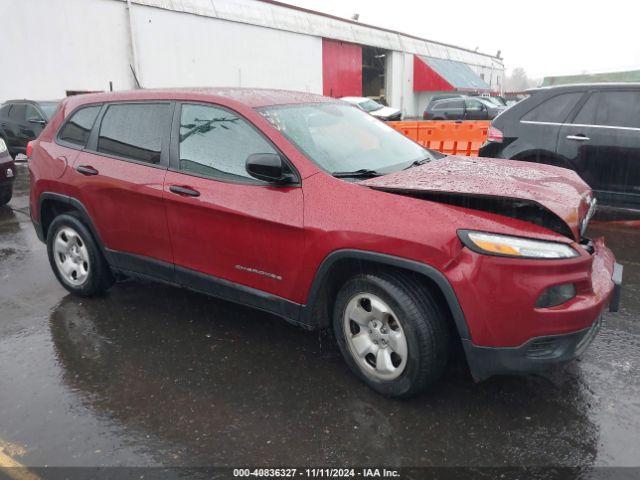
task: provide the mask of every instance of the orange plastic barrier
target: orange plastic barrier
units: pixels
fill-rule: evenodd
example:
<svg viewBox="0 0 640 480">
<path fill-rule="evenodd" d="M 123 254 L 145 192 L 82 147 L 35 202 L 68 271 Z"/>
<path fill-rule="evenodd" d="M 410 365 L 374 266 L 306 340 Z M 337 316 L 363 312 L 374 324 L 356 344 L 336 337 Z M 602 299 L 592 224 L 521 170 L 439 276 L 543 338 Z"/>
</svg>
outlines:
<svg viewBox="0 0 640 480">
<path fill-rule="evenodd" d="M 486 139 L 490 121 L 403 121 L 401 122 L 387 122 L 391 127 L 424 146 L 448 154 L 454 154 L 468 156 L 477 155 L 480 147 Z"/>
</svg>

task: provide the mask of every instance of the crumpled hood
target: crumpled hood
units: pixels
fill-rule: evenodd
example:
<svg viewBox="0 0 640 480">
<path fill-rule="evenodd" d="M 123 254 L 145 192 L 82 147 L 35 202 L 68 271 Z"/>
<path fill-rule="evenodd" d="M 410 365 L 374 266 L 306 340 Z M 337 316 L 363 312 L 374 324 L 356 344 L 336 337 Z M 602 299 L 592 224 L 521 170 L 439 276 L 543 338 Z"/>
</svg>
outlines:
<svg viewBox="0 0 640 480">
<path fill-rule="evenodd" d="M 589 211 L 592 198 L 591 189 L 574 171 L 553 166 L 518 161 L 473 157 L 449 156 L 410 169 L 362 181 L 359 184 L 379 190 L 416 195 L 422 193 L 427 193 L 426 199 L 437 201 L 441 199 L 446 203 L 451 203 L 447 198 L 465 198 L 470 200 L 461 206 L 475 207 L 472 199 L 493 200 L 543 209 L 550 212 L 567 226 L 574 240 L 580 240 L 580 224 Z M 486 201 L 481 210 L 491 210 Z M 513 213 L 512 217 L 525 217 Z M 544 220 L 533 222 L 543 224 Z M 502 214 L 501 210 L 494 213 Z"/>
</svg>

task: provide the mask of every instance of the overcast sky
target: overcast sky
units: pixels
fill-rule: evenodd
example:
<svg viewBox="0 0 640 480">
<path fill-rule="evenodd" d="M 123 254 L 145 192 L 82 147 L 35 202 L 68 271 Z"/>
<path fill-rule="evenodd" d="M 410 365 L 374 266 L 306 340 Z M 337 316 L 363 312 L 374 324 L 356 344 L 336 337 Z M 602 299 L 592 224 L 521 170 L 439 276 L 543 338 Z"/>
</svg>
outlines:
<svg viewBox="0 0 640 480">
<path fill-rule="evenodd" d="M 491 0 L 484 2 L 476 0 L 460 0 L 444 1 L 420 0 L 281 0 L 287 3 L 348 18 L 355 12 L 360 13 L 360 22 L 381 26 L 434 40 L 494 54 L 501 49 L 507 71 L 519 66 L 524 67 L 530 77 L 540 78 L 546 75 L 576 74 L 623 70 L 640 69 L 640 0 L 548 0 L 524 1 Z"/>
</svg>

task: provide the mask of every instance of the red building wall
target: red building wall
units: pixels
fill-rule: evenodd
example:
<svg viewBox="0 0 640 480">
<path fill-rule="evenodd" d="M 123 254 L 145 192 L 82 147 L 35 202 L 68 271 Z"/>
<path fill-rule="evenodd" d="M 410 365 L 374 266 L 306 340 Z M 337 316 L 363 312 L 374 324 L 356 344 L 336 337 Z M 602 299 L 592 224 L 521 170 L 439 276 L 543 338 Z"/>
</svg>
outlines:
<svg viewBox="0 0 640 480">
<path fill-rule="evenodd" d="M 452 91 L 456 89 L 450 84 L 416 55 L 414 55 L 414 79 L 413 88 L 414 92 L 425 91 Z"/>
<path fill-rule="evenodd" d="M 322 51 L 323 63 L 323 94 L 330 97 L 358 96 L 362 96 L 362 50 L 361 46 L 345 42 L 323 39 Z"/>
</svg>

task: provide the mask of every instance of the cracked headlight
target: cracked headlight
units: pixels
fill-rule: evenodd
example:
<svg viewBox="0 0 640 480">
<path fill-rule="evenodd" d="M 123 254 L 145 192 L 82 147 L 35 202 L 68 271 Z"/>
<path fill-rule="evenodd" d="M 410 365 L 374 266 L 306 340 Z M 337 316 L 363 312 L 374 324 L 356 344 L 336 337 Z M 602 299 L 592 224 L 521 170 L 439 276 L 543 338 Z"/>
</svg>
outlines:
<svg viewBox="0 0 640 480">
<path fill-rule="evenodd" d="M 460 230 L 458 233 L 461 240 L 466 247 L 478 253 L 500 256 L 539 259 L 560 259 L 573 258 L 579 256 L 578 252 L 568 245 L 561 243 L 516 237 L 490 233 L 464 230 Z"/>
</svg>

